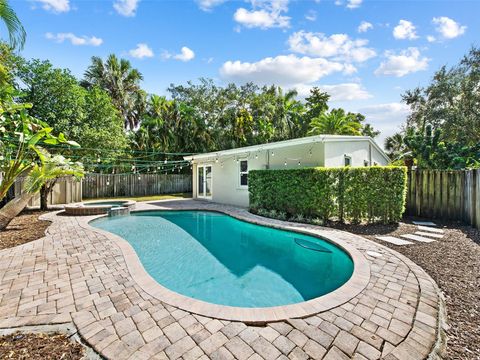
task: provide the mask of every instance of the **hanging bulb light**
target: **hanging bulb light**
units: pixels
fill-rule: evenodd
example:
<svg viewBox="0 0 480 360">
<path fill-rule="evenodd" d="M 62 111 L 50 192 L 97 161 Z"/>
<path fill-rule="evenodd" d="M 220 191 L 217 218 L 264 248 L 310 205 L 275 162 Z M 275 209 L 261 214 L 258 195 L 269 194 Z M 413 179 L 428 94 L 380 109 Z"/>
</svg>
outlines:
<svg viewBox="0 0 480 360">
<path fill-rule="evenodd" d="M 165 157 L 164 164 L 167 164 L 167 159 Z"/>
<path fill-rule="evenodd" d="M 219 160 L 218 157 L 215 159 L 215 163 L 218 163 Z"/>
<path fill-rule="evenodd" d="M 273 158 L 275 155 L 275 154 L 272 150 L 271 155 Z"/>
<path fill-rule="evenodd" d="M 287 166 L 287 161 L 285 159 L 284 165 Z"/>
<path fill-rule="evenodd" d="M 300 160 L 299 162 L 298 160 L 298 166 L 302 165 L 301 164 Z"/>
<path fill-rule="evenodd" d="M 255 158 L 256 159 L 258 159 L 258 153 L 256 153 Z"/>
<path fill-rule="evenodd" d="M 141 176 L 139 174 L 138 179 L 139 180 L 141 180 Z"/>
</svg>

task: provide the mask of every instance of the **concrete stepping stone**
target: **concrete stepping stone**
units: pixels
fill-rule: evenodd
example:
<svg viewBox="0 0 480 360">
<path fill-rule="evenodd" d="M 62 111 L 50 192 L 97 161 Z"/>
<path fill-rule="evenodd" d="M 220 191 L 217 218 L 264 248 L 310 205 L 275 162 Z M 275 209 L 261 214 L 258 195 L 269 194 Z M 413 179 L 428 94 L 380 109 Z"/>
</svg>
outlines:
<svg viewBox="0 0 480 360">
<path fill-rule="evenodd" d="M 438 234 L 429 232 L 416 231 L 418 232 L 415 232 L 415 235 L 425 236 L 437 239 L 439 239 L 443 238 L 443 236 L 442 234 Z"/>
<path fill-rule="evenodd" d="M 444 233 L 444 230 L 436 228 L 434 228 L 426 226 L 418 226 L 418 230 L 423 231 L 438 233 Z"/>
<path fill-rule="evenodd" d="M 413 244 L 412 242 L 401 239 L 396 237 L 390 236 L 376 236 L 377 239 L 387 242 L 392 244 L 401 246 L 402 245 L 406 245 Z"/>
<path fill-rule="evenodd" d="M 410 240 L 414 240 L 420 242 L 428 243 L 436 241 L 436 240 L 429 238 L 423 237 L 418 235 L 410 234 L 402 234 L 404 235 L 399 235 L 403 238 L 409 239 Z"/>
<path fill-rule="evenodd" d="M 434 222 L 428 221 L 412 221 L 412 223 L 416 225 L 427 226 L 431 226 L 435 227 L 437 226 Z"/>
</svg>

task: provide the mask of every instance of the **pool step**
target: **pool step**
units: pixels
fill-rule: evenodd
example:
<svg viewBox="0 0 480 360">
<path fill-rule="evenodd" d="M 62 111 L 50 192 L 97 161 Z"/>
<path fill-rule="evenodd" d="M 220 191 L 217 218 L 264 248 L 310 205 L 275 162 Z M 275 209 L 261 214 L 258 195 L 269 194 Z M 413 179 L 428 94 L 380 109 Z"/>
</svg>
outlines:
<svg viewBox="0 0 480 360">
<path fill-rule="evenodd" d="M 412 242 L 401 239 L 396 237 L 390 236 L 376 236 L 377 239 L 387 242 L 392 244 L 401 246 L 402 245 L 408 245 L 413 244 Z"/>
</svg>

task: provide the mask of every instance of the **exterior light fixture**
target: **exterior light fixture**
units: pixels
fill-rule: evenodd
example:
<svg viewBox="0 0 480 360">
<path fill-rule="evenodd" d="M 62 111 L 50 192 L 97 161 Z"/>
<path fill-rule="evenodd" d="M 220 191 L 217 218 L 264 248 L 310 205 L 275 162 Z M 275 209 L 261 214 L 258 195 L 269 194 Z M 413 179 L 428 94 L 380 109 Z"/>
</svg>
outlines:
<svg viewBox="0 0 480 360">
<path fill-rule="evenodd" d="M 298 166 L 302 165 L 301 164 L 300 160 L 299 162 L 298 160 Z"/>
</svg>

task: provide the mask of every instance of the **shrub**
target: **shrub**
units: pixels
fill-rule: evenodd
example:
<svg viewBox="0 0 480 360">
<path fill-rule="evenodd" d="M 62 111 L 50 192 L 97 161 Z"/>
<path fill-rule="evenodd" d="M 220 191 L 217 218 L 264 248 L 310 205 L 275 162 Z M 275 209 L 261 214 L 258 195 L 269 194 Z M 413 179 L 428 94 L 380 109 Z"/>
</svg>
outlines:
<svg viewBox="0 0 480 360">
<path fill-rule="evenodd" d="M 372 223 L 378 221 L 383 223 L 398 222 L 401 218 L 405 208 L 406 186 L 406 167 L 386 167 L 374 166 L 376 167 L 310 168 L 286 170 L 251 170 L 249 176 L 250 206 L 251 210 L 260 214 L 259 210 L 270 212 L 270 216 L 284 213 L 287 218 L 315 218 L 323 222 L 335 218 L 341 221 L 347 221 L 357 223 L 364 221 Z"/>
</svg>

